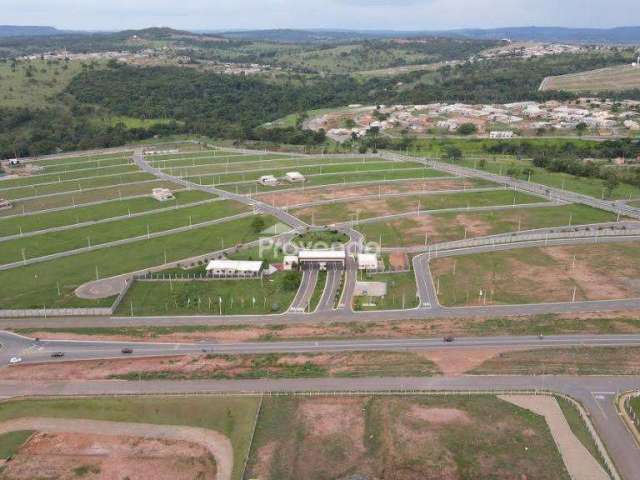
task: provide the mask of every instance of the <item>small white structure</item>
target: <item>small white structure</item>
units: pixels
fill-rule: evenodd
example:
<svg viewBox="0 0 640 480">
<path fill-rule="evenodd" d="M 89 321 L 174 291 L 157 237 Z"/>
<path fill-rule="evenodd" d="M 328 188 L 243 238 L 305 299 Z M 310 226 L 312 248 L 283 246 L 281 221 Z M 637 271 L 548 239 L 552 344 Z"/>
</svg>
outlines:
<svg viewBox="0 0 640 480">
<path fill-rule="evenodd" d="M 514 132 L 512 131 L 491 131 L 490 134 L 490 139 L 512 139 L 514 136 Z"/>
<path fill-rule="evenodd" d="M 154 188 L 152 191 L 152 197 L 161 202 L 172 200 L 175 198 L 173 194 L 170 189 L 164 188 Z"/>
<path fill-rule="evenodd" d="M 357 261 L 358 269 L 364 271 L 378 271 L 378 259 L 376 254 L 370 253 L 359 253 L 357 256 Z"/>
<path fill-rule="evenodd" d="M 10 201 L 0 198 L 0 210 L 12 208 L 12 205 Z"/>
<path fill-rule="evenodd" d="M 278 185 L 278 181 L 276 177 L 272 175 L 264 175 L 259 178 L 258 181 L 259 184 L 265 186 L 269 186 L 274 187 Z"/>
<path fill-rule="evenodd" d="M 259 277 L 263 269 L 263 261 L 240 261 L 223 259 L 221 260 L 214 260 L 210 261 L 206 268 L 208 275 L 220 278 L 254 278 Z"/>
<path fill-rule="evenodd" d="M 14 159 L 9 159 L 8 162 L 9 166 L 14 167 L 20 166 L 22 161 L 16 158 L 12 158 Z"/>
<path fill-rule="evenodd" d="M 305 177 L 299 172 L 295 171 L 291 172 L 287 172 L 285 176 L 286 181 L 290 183 L 301 183 L 306 181 Z"/>
</svg>

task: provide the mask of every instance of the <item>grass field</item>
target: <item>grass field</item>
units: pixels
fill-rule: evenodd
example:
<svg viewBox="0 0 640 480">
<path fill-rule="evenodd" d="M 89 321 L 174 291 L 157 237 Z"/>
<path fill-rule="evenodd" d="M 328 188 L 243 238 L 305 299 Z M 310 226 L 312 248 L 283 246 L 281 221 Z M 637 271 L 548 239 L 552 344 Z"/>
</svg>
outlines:
<svg viewBox="0 0 640 480">
<path fill-rule="evenodd" d="M 35 231 L 56 227 L 68 226 L 83 222 L 95 221 L 144 212 L 151 212 L 158 209 L 180 206 L 185 204 L 213 199 L 214 196 L 204 192 L 196 191 L 181 191 L 174 194 L 176 200 L 161 203 L 149 196 L 124 200 L 107 201 L 103 203 L 90 206 L 73 208 L 52 212 L 7 218 L 0 217 L 0 237 Z"/>
<path fill-rule="evenodd" d="M 279 313 L 287 310 L 298 289 L 286 289 L 284 279 L 286 274 L 281 272 L 263 279 L 195 281 L 181 282 L 148 281 L 137 282 L 130 288 L 117 313 L 121 315 L 140 315 L 144 316 L 165 315 L 187 315 L 206 314 L 239 315 Z"/>
<path fill-rule="evenodd" d="M 64 208 L 78 206 L 86 203 L 103 202 L 133 196 L 150 195 L 154 188 L 167 188 L 174 190 L 183 188 L 172 182 L 158 180 L 147 182 L 113 186 L 113 188 L 101 188 L 79 192 L 63 193 L 50 196 L 14 201 L 14 207 L 10 209 L 0 211 L 0 219 L 4 216 L 12 216 L 18 214 L 58 208 Z"/>
<path fill-rule="evenodd" d="M 448 478 L 483 480 L 513 477 L 515 471 L 518 477 L 557 480 L 569 478 L 546 423 L 543 418 L 491 396 L 450 396 L 391 397 L 268 397 L 263 401 L 248 467 L 249 477 L 267 480 L 349 478 L 384 478 L 392 471 L 395 478 L 418 478 L 428 480 Z"/>
<path fill-rule="evenodd" d="M 168 172 L 180 173 L 194 167 L 208 166 L 213 167 L 228 167 L 238 168 L 237 165 L 243 165 L 248 164 L 255 165 L 259 165 L 265 162 L 270 162 L 283 161 L 288 159 L 295 158 L 290 155 L 281 155 L 272 153 L 250 154 L 210 151 L 212 152 L 196 152 L 192 153 L 149 156 L 146 157 L 146 161 L 154 167 L 159 168 Z"/>
<path fill-rule="evenodd" d="M 18 62 L 16 68 L 12 69 L 11 62 L 0 63 L 0 107 L 40 107 L 51 98 L 64 90 L 74 76 L 82 71 L 83 62 L 77 61 L 66 62 L 62 61 L 33 60 Z"/>
<path fill-rule="evenodd" d="M 362 224 L 356 228 L 370 241 L 377 241 L 386 247 L 395 246 L 414 246 L 435 243 L 458 240 L 480 236 L 492 235 L 523 230 L 557 226 L 576 225 L 616 221 L 614 214 L 582 205 L 573 204 L 554 207 L 522 208 L 484 212 L 440 213 L 409 217 L 396 220 Z"/>
<path fill-rule="evenodd" d="M 127 174 L 139 171 L 135 165 L 124 164 L 106 167 L 83 169 L 72 171 L 51 173 L 41 172 L 31 176 L 23 176 L 19 178 L 11 179 L 7 179 L 0 182 L 0 194 L 10 189 L 26 186 L 38 189 L 43 187 L 46 184 L 68 182 L 72 180 L 82 179 L 87 177 L 108 176 L 123 174 Z"/>
<path fill-rule="evenodd" d="M 640 274 L 640 250 L 637 243 L 621 243 L 558 247 L 519 249 L 507 251 L 437 259 L 431 263 L 434 280 L 440 283 L 440 302 L 447 306 L 490 304 L 519 304 L 549 302 L 572 302 L 574 289 L 576 301 L 634 298 L 640 297 L 640 286 L 635 280 Z"/>
<path fill-rule="evenodd" d="M 4 460 L 14 456 L 17 451 L 20 447 L 33 433 L 32 431 L 16 431 L 0 435 L 0 459 Z"/>
<path fill-rule="evenodd" d="M 395 310 L 415 308 L 419 305 L 419 300 L 417 296 L 417 291 L 414 272 L 410 272 L 388 273 L 368 275 L 360 279 L 361 281 L 380 282 L 385 282 L 387 285 L 387 295 L 384 297 L 355 297 L 355 310 Z"/>
<path fill-rule="evenodd" d="M 215 201 L 210 203 L 141 216 L 62 231 L 42 234 L 0 243 L 3 247 L 0 251 L 0 265 L 16 262 L 26 259 L 46 256 L 54 253 L 67 251 L 107 243 L 118 240 L 137 237 L 223 218 L 239 213 L 248 211 L 247 207 L 240 203 L 229 201 Z"/>
<path fill-rule="evenodd" d="M 0 272 L 0 283 L 4 286 L 0 291 L 0 308 L 42 308 L 94 306 L 109 306 L 113 300 L 90 301 L 77 298 L 73 292 L 79 285 L 95 279 L 108 277 L 164 264 L 165 260 L 171 262 L 219 250 L 224 243 L 225 248 L 257 239 L 258 235 L 251 225 L 253 217 L 237 220 L 150 240 L 143 240 L 129 244 L 90 252 Z M 264 219 L 267 226 L 273 224 L 274 220 L 268 217 Z"/>
<path fill-rule="evenodd" d="M 318 274 L 317 282 L 312 295 L 309 301 L 308 312 L 314 312 L 318 306 L 325 288 L 326 286 L 326 281 L 327 271 L 319 271 Z"/>
<path fill-rule="evenodd" d="M 215 430 L 227 436 L 231 441 L 234 451 L 234 463 L 233 476 L 234 480 L 241 480 L 241 474 L 244 461 L 249 452 L 251 434 L 259 403 L 258 397 L 208 397 L 204 396 L 190 397 L 129 397 L 114 398 L 51 399 L 43 400 L 25 400 L 4 402 L 0 414 L 0 421 L 23 417 L 37 417 L 72 418 L 124 422 L 135 422 L 165 425 L 182 425 Z M 0 440 L 0 451 L 14 447 L 16 440 L 2 436 Z"/>
<path fill-rule="evenodd" d="M 117 187 L 120 185 L 146 181 L 156 179 L 153 175 L 147 173 L 136 171 L 110 176 L 100 176 L 93 178 L 89 178 L 82 180 L 72 180 L 37 186 L 9 188 L 0 192 L 5 199 L 12 200 L 17 200 L 24 198 L 69 192 L 79 192 L 104 187 Z"/>
<path fill-rule="evenodd" d="M 317 225 L 327 225 L 337 223 L 411 212 L 417 212 L 419 206 L 421 211 L 454 208 L 497 206 L 507 206 L 517 204 L 535 203 L 545 201 L 542 199 L 525 193 L 502 189 L 493 191 L 477 192 L 463 192 L 395 197 L 385 197 L 381 199 L 354 201 L 347 201 L 310 207 L 305 207 L 291 210 L 291 213 L 309 223 Z"/>
<path fill-rule="evenodd" d="M 542 91 L 555 90 L 560 90 L 579 93 L 584 92 L 617 91 L 630 90 L 640 88 L 640 68 L 629 65 L 621 65 L 619 66 L 553 77 L 549 77 L 542 83 Z"/>
</svg>

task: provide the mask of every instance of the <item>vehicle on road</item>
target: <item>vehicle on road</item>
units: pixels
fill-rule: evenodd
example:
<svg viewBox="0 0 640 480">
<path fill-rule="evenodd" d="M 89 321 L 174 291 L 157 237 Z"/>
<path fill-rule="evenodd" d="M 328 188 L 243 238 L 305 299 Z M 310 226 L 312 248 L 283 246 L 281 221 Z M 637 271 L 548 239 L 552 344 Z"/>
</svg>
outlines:
<svg viewBox="0 0 640 480">
<path fill-rule="evenodd" d="M 9 364 L 17 364 L 22 362 L 22 358 L 20 357 L 13 357 L 9 360 Z"/>
<path fill-rule="evenodd" d="M 454 340 L 455 340 L 453 336 L 445 336 L 443 339 L 444 342 L 449 343 L 454 342 Z"/>
<path fill-rule="evenodd" d="M 122 354 L 129 354 L 133 353 L 133 350 L 130 348 L 123 348 L 121 351 Z"/>
<path fill-rule="evenodd" d="M 64 357 L 64 352 L 55 352 L 51 354 L 52 359 L 53 358 L 57 358 Z"/>
</svg>

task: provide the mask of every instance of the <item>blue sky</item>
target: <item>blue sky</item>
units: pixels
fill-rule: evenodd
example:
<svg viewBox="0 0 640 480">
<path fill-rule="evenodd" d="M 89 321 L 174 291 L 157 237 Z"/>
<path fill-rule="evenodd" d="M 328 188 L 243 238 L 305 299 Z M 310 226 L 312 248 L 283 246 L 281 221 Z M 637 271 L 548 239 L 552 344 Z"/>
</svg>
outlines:
<svg viewBox="0 0 640 480">
<path fill-rule="evenodd" d="M 24 25 L 52 25 L 62 28 L 89 29 L 114 29 L 139 28 L 150 26 L 168 26 L 187 29 L 319 28 L 425 30 L 476 27 L 483 28 L 536 25 L 544 26 L 601 27 L 640 25 L 640 0 L 363 0 L 39 0 L 0 0 L 0 23 Z"/>
</svg>

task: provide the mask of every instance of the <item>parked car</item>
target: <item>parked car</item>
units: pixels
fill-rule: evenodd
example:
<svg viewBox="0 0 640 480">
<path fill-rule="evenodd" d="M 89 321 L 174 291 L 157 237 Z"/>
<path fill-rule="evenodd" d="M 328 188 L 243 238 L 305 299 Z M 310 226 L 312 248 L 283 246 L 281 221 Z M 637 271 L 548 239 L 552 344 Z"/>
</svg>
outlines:
<svg viewBox="0 0 640 480">
<path fill-rule="evenodd" d="M 64 352 L 55 352 L 51 354 L 52 359 L 53 358 L 57 358 L 64 357 Z"/>
<path fill-rule="evenodd" d="M 453 336 L 445 336 L 443 339 L 444 342 L 449 343 L 454 342 L 454 340 L 455 340 Z"/>
<path fill-rule="evenodd" d="M 121 351 L 121 353 L 125 354 L 129 354 L 133 353 L 133 350 L 130 348 L 123 348 Z"/>
<path fill-rule="evenodd" d="M 20 357 L 12 357 L 9 361 L 10 364 L 17 364 L 22 362 L 22 358 Z"/>
</svg>

